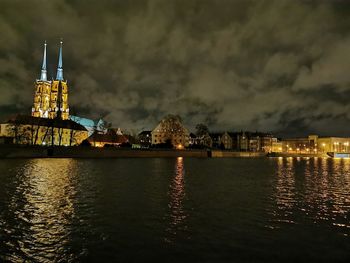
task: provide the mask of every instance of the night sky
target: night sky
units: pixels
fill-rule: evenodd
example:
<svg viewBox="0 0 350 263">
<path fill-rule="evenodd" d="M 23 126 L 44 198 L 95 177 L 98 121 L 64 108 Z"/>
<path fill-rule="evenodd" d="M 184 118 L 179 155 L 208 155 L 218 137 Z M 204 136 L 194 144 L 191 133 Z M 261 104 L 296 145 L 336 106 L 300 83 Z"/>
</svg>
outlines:
<svg viewBox="0 0 350 263">
<path fill-rule="evenodd" d="M 78 115 L 91 118 L 102 116 L 116 127 L 137 131 L 154 128 L 160 119 L 167 114 L 179 114 L 190 130 L 198 123 L 206 123 L 211 131 L 228 130 L 272 131 L 278 135 L 295 136 L 317 133 L 321 135 L 350 135 L 350 1 L 316 1 L 278 0 L 274 1 L 192 0 L 109 1 L 105 0 L 64 1 L 54 0 L 0 0 L 0 119 L 15 113 L 30 113 L 33 100 L 34 82 L 40 75 L 44 39 L 48 44 L 48 77 L 55 75 L 60 37 L 64 40 L 63 55 L 64 76 L 70 87 L 70 107 L 72 112 Z"/>
</svg>

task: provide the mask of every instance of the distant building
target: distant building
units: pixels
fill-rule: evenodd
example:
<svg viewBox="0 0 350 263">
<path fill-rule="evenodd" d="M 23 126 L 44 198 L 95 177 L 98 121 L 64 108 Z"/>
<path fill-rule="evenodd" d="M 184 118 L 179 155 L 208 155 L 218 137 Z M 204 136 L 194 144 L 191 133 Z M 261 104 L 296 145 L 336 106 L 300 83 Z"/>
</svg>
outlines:
<svg viewBox="0 0 350 263">
<path fill-rule="evenodd" d="M 190 143 L 189 143 L 192 148 L 212 148 L 213 144 L 213 141 L 209 134 L 207 133 L 200 136 L 198 136 L 193 133 L 191 133 L 190 136 Z"/>
<path fill-rule="evenodd" d="M 252 152 L 257 152 L 262 151 L 263 148 L 261 146 L 262 139 L 259 135 L 255 134 L 250 134 L 250 136 L 248 138 L 248 150 Z"/>
<path fill-rule="evenodd" d="M 126 136 L 117 134 L 115 130 L 111 129 L 108 129 L 107 132 L 97 132 L 97 131 L 88 137 L 88 140 L 91 145 L 91 146 L 98 147 L 103 147 L 107 145 L 114 146 L 120 146 L 124 144 L 129 143 L 129 139 Z"/>
<path fill-rule="evenodd" d="M 138 134 L 138 140 L 141 147 L 145 148 L 149 148 L 151 146 L 152 142 L 152 131 L 142 131 L 142 132 Z"/>
<path fill-rule="evenodd" d="M 276 138 L 272 138 L 272 148 L 271 152 L 273 152 L 277 153 L 282 152 L 283 147 L 282 146 L 282 142 L 280 141 Z"/>
<path fill-rule="evenodd" d="M 266 133 L 258 133 L 258 135 L 260 138 L 260 146 L 261 150 L 259 151 L 266 152 L 272 152 L 272 138 L 273 138 L 272 134 Z"/>
<path fill-rule="evenodd" d="M 63 77 L 63 71 L 62 48 L 62 40 L 60 43 L 58 64 L 56 77 L 53 81 L 47 79 L 46 58 L 46 42 L 44 45 L 44 51 L 43 60 L 40 78 L 36 80 L 35 84 L 35 88 L 34 101 L 32 109 L 32 116 L 35 117 L 47 118 L 51 119 L 58 118 L 65 120 L 69 119 L 68 91 L 68 87 L 67 82 Z"/>
<path fill-rule="evenodd" d="M 12 143 L 18 144 L 37 145 L 41 145 L 70 146 L 79 145 L 84 139 L 88 138 L 88 131 L 82 126 L 70 120 L 63 120 L 58 118 L 54 119 L 44 118 L 22 115 L 17 115 L 6 122 L 0 125 L 0 137 L 7 138 L 6 140 L 8 143 L 11 137 Z"/>
<path fill-rule="evenodd" d="M 172 115 L 169 115 L 163 119 L 151 133 L 152 135 L 152 145 L 171 143 L 174 147 L 181 148 L 189 146 L 189 132 L 183 125 L 180 117 Z"/>
<path fill-rule="evenodd" d="M 231 149 L 235 151 L 240 151 L 263 152 L 271 152 L 272 148 L 272 135 L 267 133 L 257 132 L 246 132 L 243 131 L 239 132 L 228 132 L 211 134 L 214 142 L 213 147 L 225 149 Z"/>
<path fill-rule="evenodd" d="M 210 133 L 209 135 L 212 141 L 212 147 L 220 149 L 232 149 L 232 142 L 233 142 L 232 138 L 228 132 L 218 132 L 216 133 Z"/>
<path fill-rule="evenodd" d="M 210 139 L 211 137 L 212 145 L 211 147 L 216 148 L 220 148 L 221 140 L 221 138 L 222 132 L 211 132 L 210 134 L 209 132 Z"/>
<path fill-rule="evenodd" d="M 282 148 L 283 152 L 296 153 L 324 153 L 331 152 L 350 153 L 350 137 L 320 137 L 317 135 L 309 135 L 308 137 L 294 138 L 288 138 L 282 140 Z"/>
<path fill-rule="evenodd" d="M 193 133 L 190 133 L 189 138 L 189 146 L 192 147 L 195 145 L 196 145 L 197 140 L 197 136 Z"/>
<path fill-rule="evenodd" d="M 249 139 L 246 133 L 244 132 L 240 132 L 242 133 L 238 134 L 237 139 L 238 140 L 237 143 L 238 149 L 236 150 L 243 151 L 249 151 Z"/>
<path fill-rule="evenodd" d="M 221 136 L 220 141 L 220 145 L 222 145 L 224 149 L 232 149 L 233 143 L 232 137 L 230 136 L 228 132 L 224 132 Z"/>
<path fill-rule="evenodd" d="M 85 127 L 87 130 L 89 134 L 89 136 L 93 134 L 95 132 L 106 133 L 107 131 L 107 127 L 105 127 L 105 121 L 101 120 L 103 119 L 95 120 L 94 120 L 77 116 L 71 115 L 70 114 L 69 119 Z"/>
<path fill-rule="evenodd" d="M 296 153 L 309 153 L 314 151 L 314 148 L 311 149 L 310 146 L 310 142 L 308 138 L 287 138 L 282 140 L 282 150 L 283 152 Z"/>
</svg>

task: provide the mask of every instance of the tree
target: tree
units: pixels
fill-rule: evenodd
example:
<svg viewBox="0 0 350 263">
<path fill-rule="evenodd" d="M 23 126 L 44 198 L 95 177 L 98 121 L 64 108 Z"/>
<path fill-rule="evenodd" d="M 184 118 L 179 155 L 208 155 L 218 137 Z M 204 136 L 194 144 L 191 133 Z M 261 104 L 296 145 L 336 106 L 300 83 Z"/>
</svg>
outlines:
<svg viewBox="0 0 350 263">
<path fill-rule="evenodd" d="M 209 130 L 207 126 L 205 124 L 199 123 L 201 124 L 197 124 L 195 128 L 196 128 L 196 133 L 197 137 L 202 137 L 209 134 Z"/>
<path fill-rule="evenodd" d="M 175 135 L 179 134 L 180 135 L 181 135 L 187 132 L 182 124 L 182 120 L 180 116 L 176 115 L 167 115 L 161 122 L 161 128 L 165 138 L 170 139 Z"/>
</svg>

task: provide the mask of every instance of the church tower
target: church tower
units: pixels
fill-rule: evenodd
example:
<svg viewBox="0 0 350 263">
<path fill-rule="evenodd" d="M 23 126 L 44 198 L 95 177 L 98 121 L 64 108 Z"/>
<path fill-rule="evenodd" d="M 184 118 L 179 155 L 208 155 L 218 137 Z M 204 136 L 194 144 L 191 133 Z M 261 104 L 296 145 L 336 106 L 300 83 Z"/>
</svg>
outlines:
<svg viewBox="0 0 350 263">
<path fill-rule="evenodd" d="M 63 70 L 62 47 L 63 43 L 64 42 L 60 41 L 58 64 L 57 70 L 56 79 L 52 81 L 51 85 L 50 106 L 49 118 L 54 118 L 58 117 L 64 120 L 69 119 L 69 115 L 68 94 L 68 88 L 67 81 L 64 80 L 63 75 Z"/>
<path fill-rule="evenodd" d="M 37 117 L 49 118 L 50 104 L 51 82 L 47 80 L 46 58 L 46 47 L 47 45 L 45 40 L 44 46 L 44 50 L 42 66 L 40 78 L 35 81 L 35 86 L 34 103 L 32 109 L 32 116 Z"/>
<path fill-rule="evenodd" d="M 49 81 L 47 80 L 46 57 L 46 47 L 47 45 L 45 41 L 44 47 L 44 51 L 42 67 L 40 79 L 36 80 L 35 85 L 34 104 L 32 108 L 32 116 L 37 117 L 54 119 L 55 118 L 59 118 L 65 120 L 69 119 L 68 92 L 68 87 L 67 82 L 63 78 L 63 66 L 62 51 L 63 41 L 60 42 L 58 64 L 56 78 L 55 80 Z"/>
</svg>

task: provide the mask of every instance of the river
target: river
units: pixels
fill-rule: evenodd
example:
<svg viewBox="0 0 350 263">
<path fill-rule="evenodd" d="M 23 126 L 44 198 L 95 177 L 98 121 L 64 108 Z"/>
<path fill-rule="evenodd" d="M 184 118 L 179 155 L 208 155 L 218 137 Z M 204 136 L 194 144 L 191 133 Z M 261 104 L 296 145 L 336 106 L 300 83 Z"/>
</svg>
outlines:
<svg viewBox="0 0 350 263">
<path fill-rule="evenodd" d="M 147 261 L 172 262 L 307 262 L 350 262 L 350 160 L 314 158 L 201 158 L 170 158 L 72 159 L 0 159 L 0 261 L 21 262 L 143 262 Z"/>
</svg>

